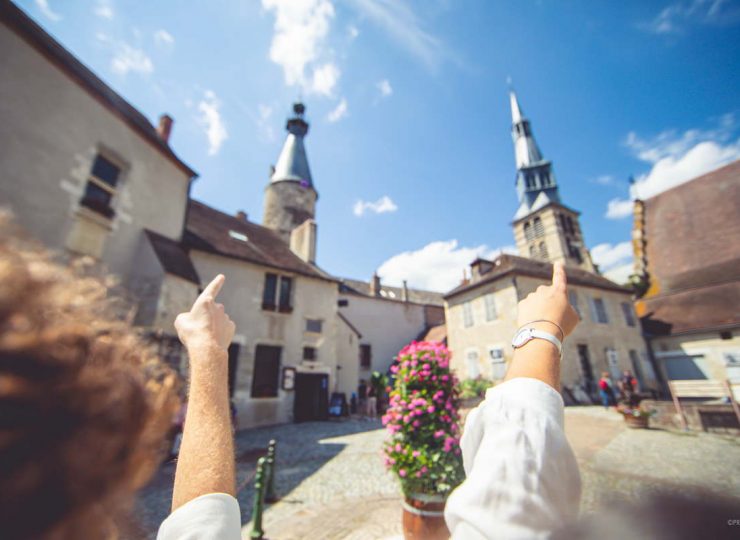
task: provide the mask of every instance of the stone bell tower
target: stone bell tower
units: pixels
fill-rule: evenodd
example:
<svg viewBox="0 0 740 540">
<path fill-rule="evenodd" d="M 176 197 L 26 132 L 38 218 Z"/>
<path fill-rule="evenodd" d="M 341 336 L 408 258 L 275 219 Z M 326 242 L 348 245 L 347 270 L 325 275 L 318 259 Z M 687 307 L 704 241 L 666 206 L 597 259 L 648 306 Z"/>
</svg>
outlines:
<svg viewBox="0 0 740 540">
<path fill-rule="evenodd" d="M 565 265 L 578 267 L 591 272 L 595 271 L 590 254 L 585 245 L 579 222 L 580 213 L 562 204 L 550 161 L 544 159 L 536 143 L 529 121 L 523 115 L 515 93 L 511 90 L 510 97 L 512 116 L 512 136 L 514 144 L 517 171 L 516 188 L 520 205 L 512 223 L 517 246 L 522 256 L 552 262 L 562 261 Z"/>
<path fill-rule="evenodd" d="M 265 190 L 263 214 L 263 225 L 277 231 L 287 244 L 291 244 L 291 233 L 308 220 L 314 221 L 315 207 L 318 194 L 314 187 L 303 139 L 308 132 L 309 124 L 304 118 L 305 106 L 301 103 L 294 103 L 293 108 L 293 115 L 288 119 L 286 127 L 288 134 L 277 162 L 271 172 L 270 180 Z M 315 233 L 313 250 L 315 254 Z"/>
</svg>

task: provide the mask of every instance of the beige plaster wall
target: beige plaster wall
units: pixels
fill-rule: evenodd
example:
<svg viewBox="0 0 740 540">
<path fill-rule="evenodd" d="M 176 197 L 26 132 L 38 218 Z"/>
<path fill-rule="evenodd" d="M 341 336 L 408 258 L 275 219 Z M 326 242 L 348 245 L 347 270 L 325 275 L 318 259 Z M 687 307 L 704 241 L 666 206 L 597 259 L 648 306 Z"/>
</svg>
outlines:
<svg viewBox="0 0 740 540">
<path fill-rule="evenodd" d="M 235 399 L 240 427 L 275 424 L 292 421 L 293 392 L 279 389 L 277 398 L 251 398 L 251 388 L 255 351 L 258 344 L 280 346 L 282 350 L 281 357 L 281 367 L 291 366 L 300 368 L 302 364 L 303 346 L 317 347 L 317 362 L 315 367 L 303 369 L 330 373 L 329 389 L 336 388 L 336 342 L 338 319 L 336 315 L 338 293 L 336 283 L 273 270 L 246 262 L 192 250 L 191 257 L 202 282 L 207 283 L 220 272 L 227 278 L 219 297 L 236 326 L 236 340 L 241 346 L 236 381 Z M 265 274 L 268 271 L 293 277 L 293 311 L 289 313 L 279 313 L 262 310 L 262 297 Z M 323 320 L 322 334 L 305 333 L 305 322 L 307 318 Z"/>
<path fill-rule="evenodd" d="M 19 223 L 34 236 L 52 248 L 62 249 L 78 218 L 79 204 L 95 154 L 102 149 L 124 163 L 125 168 L 119 181 L 119 192 L 112 203 L 117 211 L 102 245 L 97 247 L 106 266 L 126 282 L 142 230 L 147 227 L 173 239 L 180 237 L 189 183 L 189 177 L 123 121 L 37 52 L 4 25 L 0 25 L 0 121 L 0 164 L 0 204 L 7 205 L 13 210 Z"/>
<path fill-rule="evenodd" d="M 393 301 L 382 298 L 376 298 L 347 294 L 340 294 L 340 298 L 348 300 L 348 306 L 339 308 L 343 315 L 347 317 L 362 335 L 360 344 L 370 344 L 372 353 L 371 368 L 359 368 L 359 378 L 368 380 L 373 371 L 379 371 L 385 374 L 400 349 L 418 337 L 425 328 L 424 306 L 417 304 Z"/>
<path fill-rule="evenodd" d="M 355 332 L 343 321 L 339 318 L 337 326 L 336 346 L 337 356 L 337 372 L 335 391 L 345 393 L 349 401 L 351 397 L 352 392 L 356 392 L 359 382 L 359 346 L 360 340 Z"/>
<path fill-rule="evenodd" d="M 505 278 L 449 299 L 446 304 L 446 311 L 449 345 L 453 352 L 452 366 L 461 378 L 468 378 L 467 352 L 473 350 L 478 351 L 480 375 L 487 378 L 492 378 L 492 366 L 488 354 L 488 347 L 503 347 L 506 363 L 511 362 L 513 352 L 510 342 L 518 327 L 516 318 L 518 301 L 546 281 L 519 275 L 516 279 L 516 288 L 511 277 Z M 588 345 L 593 374 L 597 379 L 602 371 L 607 370 L 606 348 L 611 348 L 617 351 L 618 368 L 635 370 L 630 361 L 629 350 L 636 351 L 641 363 L 647 361 L 647 351 L 638 323 L 633 328 L 627 325 L 619 304 L 624 301 L 631 305 L 630 295 L 587 287 L 569 286 L 578 294 L 581 322 L 571 336 L 565 340 L 561 370 L 563 384 L 570 386 L 584 382 L 577 351 L 577 344 Z M 591 297 L 600 297 L 605 301 L 609 324 L 598 323 L 593 320 L 587 301 Z M 489 293 L 494 294 L 498 315 L 494 321 L 486 321 L 484 296 Z M 463 303 L 471 301 L 475 325 L 465 329 L 463 322 Z M 656 385 L 653 378 L 648 381 L 651 386 Z"/>
</svg>

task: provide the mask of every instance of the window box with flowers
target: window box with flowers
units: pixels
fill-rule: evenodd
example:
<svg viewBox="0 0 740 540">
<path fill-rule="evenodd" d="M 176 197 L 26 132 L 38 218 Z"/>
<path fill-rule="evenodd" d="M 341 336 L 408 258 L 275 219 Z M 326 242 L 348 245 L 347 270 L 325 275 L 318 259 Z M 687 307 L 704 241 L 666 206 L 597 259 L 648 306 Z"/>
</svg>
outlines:
<svg viewBox="0 0 740 540">
<path fill-rule="evenodd" d="M 450 536 L 444 522 L 443 512 L 446 499 L 453 489 L 463 481 L 464 475 L 459 440 L 458 398 L 455 377 L 449 370 L 450 351 L 440 342 L 413 342 L 399 352 L 396 362 L 391 369 L 396 381 L 390 396 L 389 407 L 382 420 L 390 435 L 384 449 L 386 466 L 398 477 L 404 496 L 403 527 L 406 540 L 420 538 L 433 540 Z"/>
</svg>

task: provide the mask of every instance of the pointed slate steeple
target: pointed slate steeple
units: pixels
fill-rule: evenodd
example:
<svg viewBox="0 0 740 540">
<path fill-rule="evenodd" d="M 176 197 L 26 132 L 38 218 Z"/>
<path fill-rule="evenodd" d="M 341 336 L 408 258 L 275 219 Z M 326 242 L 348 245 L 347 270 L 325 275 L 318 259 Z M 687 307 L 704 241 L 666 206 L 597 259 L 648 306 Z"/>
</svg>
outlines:
<svg viewBox="0 0 740 540">
<path fill-rule="evenodd" d="M 276 164 L 272 169 L 265 193 L 263 219 L 263 224 L 277 232 L 286 242 L 291 243 L 291 234 L 308 220 L 314 221 L 318 194 L 314 186 L 303 138 L 308 134 L 309 125 L 305 118 L 305 107 L 301 102 L 293 104 L 293 115 L 287 120 L 286 129 L 288 133 Z M 315 245 L 315 231 L 312 237 Z M 316 253 L 314 244 L 312 253 Z"/>
<path fill-rule="evenodd" d="M 532 211 L 532 206 L 540 194 L 544 193 L 547 199 L 554 202 L 559 202 L 560 200 L 551 162 L 544 159 L 538 147 L 531 129 L 530 122 L 523 114 L 516 95 L 513 89 L 510 93 L 510 99 L 512 118 L 512 137 L 514 145 L 517 174 L 516 184 L 520 207 L 517 213 L 517 220 Z"/>
<path fill-rule="evenodd" d="M 304 138 L 308 132 L 309 126 L 304 117 L 306 107 L 301 103 L 295 103 L 293 107 L 294 116 L 288 119 L 286 126 L 288 133 L 273 173 L 270 178 L 271 182 L 290 181 L 296 181 L 310 188 L 314 187 L 304 143 Z"/>
</svg>

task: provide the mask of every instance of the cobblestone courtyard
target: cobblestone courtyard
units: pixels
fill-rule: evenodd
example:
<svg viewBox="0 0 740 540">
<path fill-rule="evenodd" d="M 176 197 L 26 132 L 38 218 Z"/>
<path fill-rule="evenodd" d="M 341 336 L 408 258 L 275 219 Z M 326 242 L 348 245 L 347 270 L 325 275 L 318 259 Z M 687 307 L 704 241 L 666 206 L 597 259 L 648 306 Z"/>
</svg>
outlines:
<svg viewBox="0 0 740 540">
<path fill-rule="evenodd" d="M 302 539 L 382 539 L 400 536 L 401 507 L 398 488 L 393 478 L 382 467 L 380 451 L 385 434 L 378 422 L 349 420 L 343 421 L 286 425 L 240 432 L 237 437 L 238 485 L 244 530 L 243 535 L 248 538 L 252 504 L 254 465 L 271 438 L 278 440 L 276 488 L 281 501 L 267 507 L 264 518 L 265 537 L 275 540 Z M 740 498 L 740 485 L 737 481 L 737 472 L 740 467 L 740 441 L 714 435 L 673 433 L 655 430 L 627 430 L 619 414 L 596 407 L 566 409 L 566 432 L 579 460 L 583 482 L 582 513 L 594 512 L 614 499 L 633 501 L 653 490 L 668 490 L 686 493 L 715 493 Z M 163 467 L 139 500 L 137 515 L 142 526 L 150 538 L 154 538 L 158 524 L 168 513 L 174 466 L 169 464 Z"/>
</svg>

